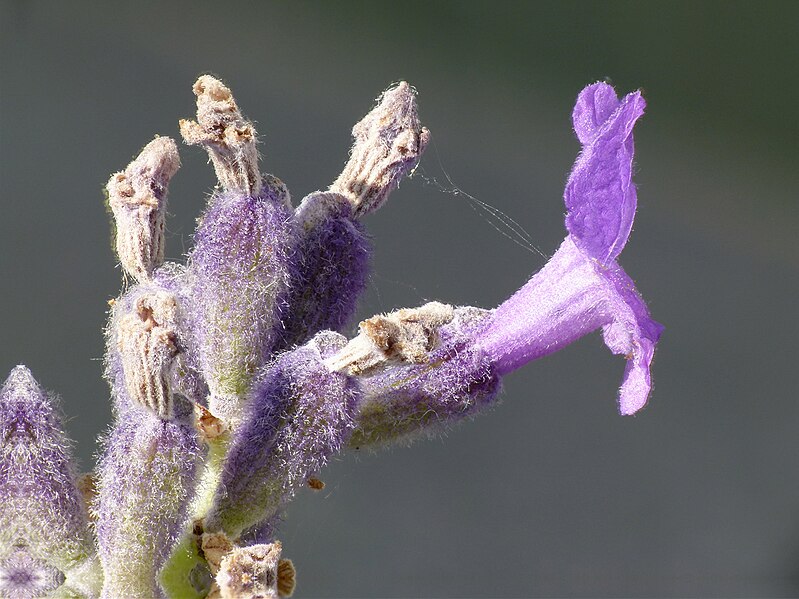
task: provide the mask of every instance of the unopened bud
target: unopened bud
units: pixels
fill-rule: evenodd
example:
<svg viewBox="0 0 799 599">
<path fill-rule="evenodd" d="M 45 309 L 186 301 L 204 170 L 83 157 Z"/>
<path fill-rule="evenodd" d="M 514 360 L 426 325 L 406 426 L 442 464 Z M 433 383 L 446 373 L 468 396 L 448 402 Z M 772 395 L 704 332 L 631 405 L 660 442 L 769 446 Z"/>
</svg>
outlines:
<svg viewBox="0 0 799 599">
<path fill-rule="evenodd" d="M 35 557 L 43 559 L 63 571 L 87 559 L 94 551 L 85 506 L 77 486 L 70 441 L 63 432 L 62 421 L 55 398 L 44 392 L 25 366 L 16 366 L 0 388 L 0 505 L 0 561 L 15 545 L 24 544 Z M 28 558 L 20 552 L 14 560 Z M 39 595 L 17 595 L 11 592 L 10 597 Z M 1 589 L 0 596 L 7 596 Z"/>
<path fill-rule="evenodd" d="M 128 165 L 125 171 L 113 174 L 107 185 L 108 202 L 116 223 L 116 248 L 121 263 L 126 272 L 140 282 L 148 281 L 152 273 L 164 260 L 164 230 L 167 187 L 170 180 L 178 170 L 180 162 L 175 142 L 167 137 L 156 137 L 141 152 L 137 158 Z"/>
<path fill-rule="evenodd" d="M 229 88 L 220 81 L 209 75 L 203 75 L 194 83 L 193 90 L 197 98 L 197 121 L 180 120 L 180 130 L 185 142 L 190 145 L 201 145 L 207 150 L 214 167 L 219 182 L 225 190 L 235 190 L 242 191 L 247 195 L 257 195 L 261 187 L 261 178 L 258 165 L 258 153 L 256 147 L 256 132 L 252 123 L 244 118 Z"/>
<path fill-rule="evenodd" d="M 415 91 L 407 82 L 402 82 L 382 93 L 377 104 L 352 130 L 354 141 L 349 162 L 330 190 L 346 196 L 352 204 L 357 217 L 378 209 L 385 201 L 391 192 L 398 187 L 400 180 L 416 166 L 430 138 L 429 131 L 420 125 L 416 104 Z"/>
<path fill-rule="evenodd" d="M 290 497 L 325 465 L 329 457 L 338 453 L 349 436 L 358 399 L 358 389 L 345 374 L 330 371 L 323 363 L 324 358 L 341 348 L 346 340 L 342 336 L 328 331 L 317 334 L 310 342 L 281 355 L 260 374 L 250 393 L 247 419 L 234 429 L 213 504 L 205 519 L 205 531 L 225 531 L 229 538 L 237 538 L 251 526 L 258 525 L 263 539 L 269 539 L 280 516 L 280 510 Z"/>
</svg>

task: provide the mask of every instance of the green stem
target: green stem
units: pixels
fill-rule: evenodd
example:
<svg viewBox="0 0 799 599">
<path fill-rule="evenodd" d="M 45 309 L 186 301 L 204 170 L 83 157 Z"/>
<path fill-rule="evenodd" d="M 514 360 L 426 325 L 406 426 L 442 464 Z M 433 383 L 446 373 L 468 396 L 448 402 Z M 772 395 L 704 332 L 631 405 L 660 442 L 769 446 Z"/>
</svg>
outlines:
<svg viewBox="0 0 799 599">
<path fill-rule="evenodd" d="M 202 599 L 205 595 L 199 592 L 191 583 L 190 576 L 196 565 L 205 563 L 204 558 L 200 555 L 193 530 L 187 530 L 179 544 L 168 560 L 160 574 L 160 582 L 170 599 Z M 195 521 L 204 519 L 211 506 L 220 481 L 222 468 L 229 446 L 229 434 L 224 434 L 208 441 L 209 448 L 203 473 L 198 484 L 198 493 L 190 509 L 192 526 Z"/>
</svg>

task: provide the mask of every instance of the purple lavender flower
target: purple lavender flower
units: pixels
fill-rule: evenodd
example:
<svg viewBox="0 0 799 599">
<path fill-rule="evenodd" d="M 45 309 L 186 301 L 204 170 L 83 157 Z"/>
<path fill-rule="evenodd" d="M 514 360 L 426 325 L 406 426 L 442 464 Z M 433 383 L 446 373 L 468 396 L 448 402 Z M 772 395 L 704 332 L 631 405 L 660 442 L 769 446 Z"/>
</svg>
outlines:
<svg viewBox="0 0 799 599">
<path fill-rule="evenodd" d="M 632 127 L 643 112 L 644 102 L 637 91 L 619 101 L 610 85 L 600 83 L 587 87 L 578 98 L 573 117 L 578 138 L 585 145 L 568 181 L 565 193 L 569 235 L 547 265 L 520 290 L 490 314 L 429 304 L 417 310 L 403 310 L 361 322 L 361 334 L 327 362 L 332 369 L 346 371 L 357 377 L 362 392 L 350 445 L 356 447 L 380 445 L 421 432 L 433 432 L 490 404 L 499 390 L 499 377 L 539 357 L 552 353 L 602 326 L 606 344 L 613 352 L 626 355 L 628 363 L 619 398 L 620 413 L 630 415 L 645 405 L 651 385 L 649 368 L 662 327 L 653 320 L 630 278 L 614 260 L 624 246 L 632 224 L 637 196 L 631 180 L 633 153 Z"/>
<path fill-rule="evenodd" d="M 353 209 L 342 195 L 329 192 L 317 192 L 305 197 L 295 212 L 300 237 L 297 248 L 299 263 L 287 302 L 291 307 L 283 320 L 282 342 L 275 349 L 285 349 L 304 343 L 317 332 L 324 329 L 339 331 L 352 319 L 359 297 L 366 286 L 372 247 L 362 225 L 354 217 Z"/>
<path fill-rule="evenodd" d="M 625 244 L 632 226 L 637 198 L 631 178 L 634 149 L 632 131 L 634 124 L 643 113 L 645 103 L 639 92 L 632 92 L 619 101 L 612 87 L 604 83 L 597 83 L 584 89 L 579 96 L 573 114 L 574 129 L 584 148 L 570 175 L 565 192 L 567 237 L 547 265 L 532 277 L 526 285 L 500 306 L 474 343 L 489 355 L 498 374 L 503 374 L 550 353 L 601 327 L 606 345 L 614 353 L 624 355 L 628 361 L 619 395 L 619 410 L 623 415 L 633 414 L 645 405 L 651 387 L 650 366 L 662 326 L 654 321 L 631 279 L 615 261 Z"/>
</svg>

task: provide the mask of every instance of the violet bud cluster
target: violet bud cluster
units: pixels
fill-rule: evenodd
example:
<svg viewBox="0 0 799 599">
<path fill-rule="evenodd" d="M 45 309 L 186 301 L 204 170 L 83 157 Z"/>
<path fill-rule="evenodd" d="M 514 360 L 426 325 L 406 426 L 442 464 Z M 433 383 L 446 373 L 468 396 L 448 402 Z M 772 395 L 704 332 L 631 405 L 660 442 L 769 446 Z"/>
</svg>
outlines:
<svg viewBox="0 0 799 599">
<path fill-rule="evenodd" d="M 632 227 L 638 197 L 632 179 L 633 129 L 646 104 L 638 91 L 619 99 L 611 86 L 599 82 L 581 91 L 572 115 L 582 149 L 565 187 L 566 238 L 548 263 L 504 303 L 492 310 L 433 302 L 364 319 L 352 340 L 345 337 L 368 277 L 372 243 L 360 218 L 380 208 L 418 164 L 431 135 L 419 122 L 415 90 L 403 81 L 384 92 L 370 112 L 352 129 L 354 144 L 342 172 L 326 190 L 309 194 L 294 208 L 286 185 L 260 169 L 256 132 L 223 82 L 205 74 L 196 81 L 197 119 L 179 122 L 184 142 L 206 149 L 219 181 L 203 211 L 186 264 L 164 263 L 167 187 L 181 164 L 174 140 L 156 136 L 124 170 L 112 176 L 107 187 L 109 208 L 115 220 L 117 257 L 130 284 L 112 304 L 106 334 L 106 370 L 114 416 L 95 473 L 79 478 L 55 403 L 22 365 L 13 370 L 0 391 L 0 596 L 14 598 L 63 595 L 82 597 L 287 597 L 295 590 L 295 570 L 278 537 L 281 518 L 291 497 L 302 487 L 322 488 L 318 473 L 332 457 L 350 448 L 374 448 L 432 434 L 493 404 L 505 375 L 600 328 L 608 349 L 628 359 L 617 403 L 622 414 L 633 414 L 646 404 L 651 388 L 650 367 L 662 326 L 654 321 L 632 281 L 617 262 Z"/>
</svg>

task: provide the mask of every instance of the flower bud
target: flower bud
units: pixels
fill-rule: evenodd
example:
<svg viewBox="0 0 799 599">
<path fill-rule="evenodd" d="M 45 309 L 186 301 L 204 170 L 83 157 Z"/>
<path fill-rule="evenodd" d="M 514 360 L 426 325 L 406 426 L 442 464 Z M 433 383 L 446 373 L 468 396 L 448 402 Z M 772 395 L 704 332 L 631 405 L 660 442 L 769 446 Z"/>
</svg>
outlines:
<svg viewBox="0 0 799 599">
<path fill-rule="evenodd" d="M 259 196 L 247 196 L 233 191 L 212 197 L 195 235 L 195 246 L 189 258 L 190 296 L 195 341 L 199 355 L 199 362 L 211 392 L 209 408 L 214 415 L 226 420 L 235 420 L 240 403 L 246 394 L 255 371 L 267 361 L 277 341 L 285 294 L 293 267 L 294 231 L 290 224 L 290 214 L 283 200 L 285 187 L 275 179 L 268 179 Z"/>
<path fill-rule="evenodd" d="M 18 366 L 13 369 L 0 390 L 0 557 L 17 545 L 24 545 L 30 552 L 63 572 L 90 557 L 95 552 L 83 499 L 76 485 L 77 476 L 71 453 L 71 443 L 62 430 L 61 418 L 54 404 L 54 400 L 42 390 L 26 367 Z"/>
<path fill-rule="evenodd" d="M 330 192 L 316 192 L 305 197 L 295 212 L 299 240 L 297 249 L 298 267 L 291 284 L 288 303 L 291 307 L 283 319 L 284 327 L 280 348 L 288 348 L 304 343 L 320 330 L 340 331 L 351 321 L 357 306 L 357 301 L 366 286 L 372 247 L 361 223 L 355 219 L 352 206 L 341 194 Z"/>
<path fill-rule="evenodd" d="M 198 435 L 191 422 L 192 409 L 184 402 L 175 402 L 173 420 L 163 420 L 149 410 L 135 405 L 118 416 L 118 420 L 108 439 L 106 449 L 98 468 L 97 532 L 104 577 L 103 596 L 108 598 L 125 597 L 158 597 L 164 594 L 157 581 L 158 574 L 184 530 L 188 519 L 188 504 L 193 495 L 200 451 Z"/>
<path fill-rule="evenodd" d="M 219 489 L 205 523 L 206 531 L 223 531 L 234 540 L 247 528 L 267 520 L 267 528 L 274 526 L 280 508 L 307 479 L 324 465 L 329 457 L 339 451 L 346 441 L 352 425 L 357 390 L 345 374 L 330 371 L 322 361 L 344 344 L 344 337 L 331 332 L 322 332 L 305 345 L 279 356 L 254 383 L 246 418 L 238 429 L 234 430 Z M 271 536 L 268 530 L 261 538 Z"/>
<path fill-rule="evenodd" d="M 294 215 L 299 235 L 298 255 L 300 259 L 296 279 L 292 281 L 289 304 L 292 308 L 284 320 L 285 332 L 281 349 L 302 344 L 320 330 L 341 331 L 354 316 L 358 299 L 366 286 L 372 246 L 359 221 L 360 217 L 379 208 L 399 184 L 400 180 L 416 166 L 427 143 L 430 133 L 420 125 L 417 113 L 415 91 L 404 82 L 388 90 L 379 98 L 378 103 L 353 129 L 355 140 L 350 159 L 342 173 L 327 192 L 315 192 L 304 198 Z"/>
<path fill-rule="evenodd" d="M 58 588 L 63 584 L 65 577 L 61 571 L 45 561 L 33 555 L 27 545 L 13 545 L 5 555 L 0 554 L 0 596 L 12 599 L 19 598 L 28 598 L 49 596 L 50 592 Z"/>
<path fill-rule="evenodd" d="M 289 192 L 277 177 L 260 175 L 254 127 L 241 114 L 229 89 L 213 77 L 203 76 L 195 83 L 194 91 L 197 96 L 197 121 L 181 121 L 181 131 L 187 143 L 202 145 L 207 149 L 223 191 L 212 196 L 195 234 L 195 246 L 189 257 L 188 266 L 189 295 L 192 304 L 193 336 L 197 346 L 200 367 L 208 383 L 211 395 L 209 407 L 214 415 L 233 423 L 238 417 L 238 410 L 254 373 L 268 358 L 277 343 L 287 287 L 294 276 L 296 236 L 289 208 Z"/>
</svg>

